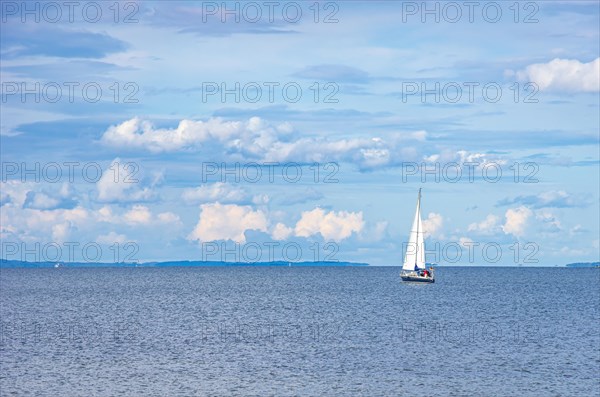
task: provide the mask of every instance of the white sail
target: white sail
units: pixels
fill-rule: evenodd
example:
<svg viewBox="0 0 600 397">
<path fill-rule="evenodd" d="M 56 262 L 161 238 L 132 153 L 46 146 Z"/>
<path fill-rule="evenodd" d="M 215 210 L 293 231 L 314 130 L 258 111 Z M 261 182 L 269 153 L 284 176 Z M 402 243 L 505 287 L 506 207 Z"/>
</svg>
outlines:
<svg viewBox="0 0 600 397">
<path fill-rule="evenodd" d="M 405 261 L 404 259 L 403 270 L 415 270 L 415 267 L 419 269 L 425 269 L 425 254 L 424 245 L 423 226 L 421 218 L 420 209 L 421 190 L 420 189 L 418 198 L 415 215 L 411 230 L 408 244 L 406 248 Z"/>
</svg>

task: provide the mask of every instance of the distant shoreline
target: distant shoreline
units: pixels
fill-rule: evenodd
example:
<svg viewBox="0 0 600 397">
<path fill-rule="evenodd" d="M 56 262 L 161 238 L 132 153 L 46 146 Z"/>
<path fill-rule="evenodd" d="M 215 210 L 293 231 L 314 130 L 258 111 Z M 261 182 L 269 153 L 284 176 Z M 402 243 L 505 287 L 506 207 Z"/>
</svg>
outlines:
<svg viewBox="0 0 600 397">
<path fill-rule="evenodd" d="M 573 268 L 593 268 L 600 267 L 600 262 L 580 262 L 576 263 L 572 263 L 565 265 L 566 267 Z"/>
<path fill-rule="evenodd" d="M 44 268 L 156 268 L 179 267 L 397 267 L 401 267 L 401 263 L 395 266 L 383 265 L 379 266 L 366 263 L 341 261 L 339 262 L 323 261 L 313 262 L 287 262 L 283 261 L 263 262 L 236 262 L 214 261 L 174 261 L 128 262 L 34 262 L 0 259 L 0 269 L 4 269 L 27 268 L 31 269 Z M 435 265 L 436 267 L 447 268 L 456 268 L 460 267 L 471 268 L 493 267 L 512 268 L 537 268 L 596 268 L 600 267 L 600 262 L 579 262 L 562 265 L 554 265 L 546 266 L 542 265 L 524 266 L 496 266 L 474 265 Z"/>
<path fill-rule="evenodd" d="M 11 260 L 0 260 L 0 268 L 6 269 L 9 268 L 109 268 L 154 268 L 177 267 L 310 267 L 361 267 L 370 266 L 366 263 L 318 261 L 319 262 L 286 262 L 282 261 L 264 262 L 236 262 L 214 261 L 190 261 L 134 262 L 34 262 Z"/>
</svg>

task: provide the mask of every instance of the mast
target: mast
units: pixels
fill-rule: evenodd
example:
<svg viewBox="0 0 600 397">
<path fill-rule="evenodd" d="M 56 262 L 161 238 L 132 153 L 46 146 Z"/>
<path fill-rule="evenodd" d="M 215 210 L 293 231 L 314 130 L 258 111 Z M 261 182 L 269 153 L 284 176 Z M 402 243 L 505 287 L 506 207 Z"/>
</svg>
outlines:
<svg viewBox="0 0 600 397">
<path fill-rule="evenodd" d="M 415 261 L 414 265 L 418 267 L 419 249 L 419 225 L 421 222 L 420 206 L 421 196 L 421 188 L 419 188 L 417 204 L 417 209 L 416 211 L 420 220 L 417 223 L 416 235 L 417 237 L 417 243 L 415 249 Z"/>
</svg>

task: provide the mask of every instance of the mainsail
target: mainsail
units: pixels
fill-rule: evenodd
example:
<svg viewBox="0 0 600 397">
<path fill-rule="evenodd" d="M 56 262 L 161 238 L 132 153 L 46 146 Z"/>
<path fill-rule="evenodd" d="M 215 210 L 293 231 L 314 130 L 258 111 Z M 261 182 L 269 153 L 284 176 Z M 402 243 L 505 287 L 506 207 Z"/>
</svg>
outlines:
<svg viewBox="0 0 600 397">
<path fill-rule="evenodd" d="M 419 193 L 417 203 L 415 216 L 411 230 L 408 244 L 406 250 L 405 258 L 402 270 L 408 270 L 425 269 L 425 252 L 424 247 L 423 226 L 420 211 L 421 189 L 419 189 Z"/>
</svg>

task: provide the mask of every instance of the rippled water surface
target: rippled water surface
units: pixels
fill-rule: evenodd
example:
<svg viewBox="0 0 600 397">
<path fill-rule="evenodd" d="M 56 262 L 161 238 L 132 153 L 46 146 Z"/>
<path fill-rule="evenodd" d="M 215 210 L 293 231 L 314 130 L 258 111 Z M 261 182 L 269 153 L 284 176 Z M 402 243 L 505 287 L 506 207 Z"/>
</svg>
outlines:
<svg viewBox="0 0 600 397">
<path fill-rule="evenodd" d="M 600 394 L 600 273 L 599 269 L 517 268 L 439 268 L 435 285 L 402 284 L 396 268 L 239 268 L 17 269 L 0 271 L 1 318 L 0 361 L 0 396 L 228 396 L 232 395 L 383 396 L 594 396 Z"/>
</svg>

